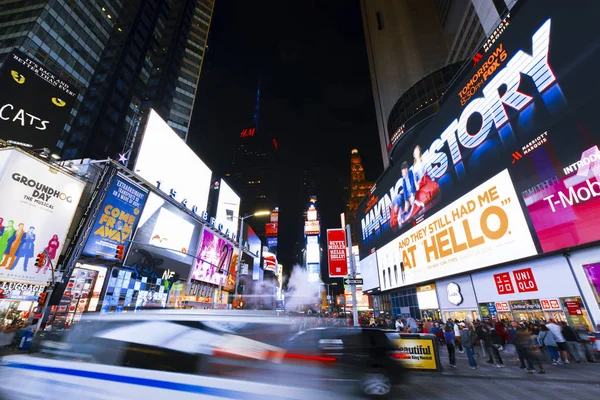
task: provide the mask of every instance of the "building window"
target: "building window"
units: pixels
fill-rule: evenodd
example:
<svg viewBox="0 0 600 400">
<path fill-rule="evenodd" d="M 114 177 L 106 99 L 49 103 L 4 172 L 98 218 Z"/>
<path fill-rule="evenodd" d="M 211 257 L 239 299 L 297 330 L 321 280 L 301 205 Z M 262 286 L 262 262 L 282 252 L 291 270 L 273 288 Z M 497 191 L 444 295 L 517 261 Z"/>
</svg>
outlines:
<svg viewBox="0 0 600 400">
<path fill-rule="evenodd" d="M 376 12 L 376 17 L 378 30 L 382 30 L 383 28 L 383 21 L 381 12 Z"/>
</svg>

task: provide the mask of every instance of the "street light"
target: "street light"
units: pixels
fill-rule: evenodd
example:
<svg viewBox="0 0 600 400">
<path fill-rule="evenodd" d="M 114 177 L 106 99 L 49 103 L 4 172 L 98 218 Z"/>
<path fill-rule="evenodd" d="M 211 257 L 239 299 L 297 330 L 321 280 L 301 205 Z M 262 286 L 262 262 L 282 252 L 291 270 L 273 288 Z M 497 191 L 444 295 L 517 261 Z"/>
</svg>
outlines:
<svg viewBox="0 0 600 400">
<path fill-rule="evenodd" d="M 236 285 L 235 294 L 238 295 L 239 293 L 239 281 L 240 277 L 241 263 L 243 247 L 242 248 L 243 229 L 244 221 L 249 218 L 256 216 L 263 216 L 270 215 L 271 211 L 257 211 L 255 213 L 241 217 L 237 217 L 240 221 L 240 228 L 238 238 L 239 247 L 238 258 L 238 262 L 236 274 Z"/>
<path fill-rule="evenodd" d="M 329 305 L 331 301 L 330 291 L 329 290 L 329 286 L 333 286 L 337 285 L 337 282 L 329 283 L 327 283 L 321 282 L 321 284 L 326 286 L 327 288 L 328 306 L 328 310 L 330 307 Z"/>
</svg>

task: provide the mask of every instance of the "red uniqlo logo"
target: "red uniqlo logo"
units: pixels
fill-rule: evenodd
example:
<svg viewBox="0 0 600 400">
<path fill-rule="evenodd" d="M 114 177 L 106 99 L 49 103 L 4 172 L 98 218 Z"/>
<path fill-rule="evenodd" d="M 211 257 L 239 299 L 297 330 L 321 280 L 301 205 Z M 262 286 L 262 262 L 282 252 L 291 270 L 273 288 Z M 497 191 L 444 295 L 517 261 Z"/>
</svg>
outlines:
<svg viewBox="0 0 600 400">
<path fill-rule="evenodd" d="M 552 308 L 550 306 L 550 301 L 548 300 L 541 300 L 541 303 L 542 309 L 548 309 Z"/>
<path fill-rule="evenodd" d="M 542 299 L 541 302 L 542 309 L 547 310 L 554 310 L 559 309 L 561 308 L 558 300 L 556 299 Z"/>
<path fill-rule="evenodd" d="M 537 285 L 532 272 L 531 268 L 524 268 L 526 269 L 517 270 L 513 271 L 513 273 L 518 291 L 521 292 L 531 292 L 538 291 Z"/>
<path fill-rule="evenodd" d="M 494 280 L 497 288 L 498 294 L 502 295 L 515 293 L 515 292 L 509 272 L 503 273 L 494 275 Z"/>
<path fill-rule="evenodd" d="M 507 311 L 509 310 L 508 303 L 506 302 L 496 302 L 496 310 L 499 311 Z"/>
</svg>

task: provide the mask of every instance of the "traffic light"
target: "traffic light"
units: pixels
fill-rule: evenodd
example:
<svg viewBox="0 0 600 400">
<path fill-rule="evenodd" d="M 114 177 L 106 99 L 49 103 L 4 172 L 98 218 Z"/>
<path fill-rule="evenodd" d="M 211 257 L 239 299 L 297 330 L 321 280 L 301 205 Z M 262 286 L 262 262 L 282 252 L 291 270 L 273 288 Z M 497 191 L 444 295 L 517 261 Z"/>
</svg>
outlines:
<svg viewBox="0 0 600 400">
<path fill-rule="evenodd" d="M 46 292 L 42 292 L 44 293 L 40 293 L 40 294 L 37 301 L 39 306 L 43 306 L 45 304 L 46 298 L 48 293 Z"/>
<path fill-rule="evenodd" d="M 116 250 L 116 259 L 121 260 L 123 260 L 124 256 L 124 245 L 117 245 Z"/>
<path fill-rule="evenodd" d="M 46 262 L 46 255 L 45 253 L 41 253 L 37 255 L 37 256 L 35 265 L 38 267 L 44 267 Z"/>
</svg>

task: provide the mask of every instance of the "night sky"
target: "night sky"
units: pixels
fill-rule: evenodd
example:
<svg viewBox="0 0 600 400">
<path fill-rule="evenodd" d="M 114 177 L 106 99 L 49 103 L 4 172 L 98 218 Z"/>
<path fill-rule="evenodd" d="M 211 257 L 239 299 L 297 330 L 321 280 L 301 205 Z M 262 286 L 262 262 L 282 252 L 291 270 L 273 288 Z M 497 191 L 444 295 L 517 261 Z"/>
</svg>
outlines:
<svg viewBox="0 0 600 400">
<path fill-rule="evenodd" d="M 323 232 L 340 224 L 340 213 L 344 211 L 344 198 L 343 183 L 349 181 L 350 170 L 349 163 L 351 148 L 359 148 L 368 178 L 374 181 L 384 169 L 380 153 L 359 0 L 313 0 L 297 2 L 274 0 L 217 0 L 208 42 L 209 46 L 204 63 L 198 90 L 188 143 L 216 174 L 224 174 L 237 145 L 240 131 L 252 123 L 257 83 L 261 81 L 261 108 L 258 134 L 274 135 L 279 143 L 279 259 L 288 272 L 293 260 L 295 245 L 302 231 L 300 217 L 309 200 L 302 195 L 301 177 L 304 167 L 316 167 L 322 172 L 317 192 Z"/>
</svg>

